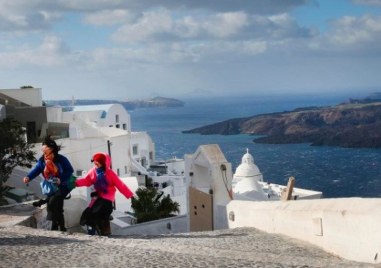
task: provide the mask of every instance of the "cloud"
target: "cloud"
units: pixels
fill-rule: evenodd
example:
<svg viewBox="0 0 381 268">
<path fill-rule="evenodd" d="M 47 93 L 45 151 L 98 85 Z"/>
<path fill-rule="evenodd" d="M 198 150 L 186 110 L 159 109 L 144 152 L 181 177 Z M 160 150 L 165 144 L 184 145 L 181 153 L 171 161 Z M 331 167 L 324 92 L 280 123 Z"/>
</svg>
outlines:
<svg viewBox="0 0 381 268">
<path fill-rule="evenodd" d="M 23 31 L 23 32 L 27 31 L 46 30 L 51 28 L 54 22 L 61 18 L 61 15 L 58 13 L 51 13 L 43 11 L 33 12 L 28 12 L 24 14 L 10 13 L 5 12 L 0 10 L 0 32 Z"/>
<path fill-rule="evenodd" d="M 165 41 L 169 42 L 175 40 L 186 39 L 184 40 L 197 39 L 203 39 L 207 37 L 221 39 L 231 37 L 239 33 L 241 29 L 248 24 L 248 20 L 246 14 L 242 12 L 230 13 L 220 13 L 215 15 L 207 16 L 203 18 L 198 18 L 187 15 L 187 16 L 175 20 L 168 10 L 159 10 L 161 11 L 147 12 L 134 24 L 126 24 L 119 28 L 113 35 L 113 40 L 120 42 L 138 42 L 150 40 Z"/>
<path fill-rule="evenodd" d="M 151 36 L 159 35 L 161 34 L 170 32 L 172 28 L 172 19 L 169 12 L 163 10 L 159 12 L 145 12 L 141 18 L 137 22 L 133 24 L 126 24 L 121 27 L 112 35 L 112 39 L 117 42 L 136 42 L 148 39 L 149 40 Z"/>
<path fill-rule="evenodd" d="M 128 10 L 118 9 L 114 10 L 103 10 L 85 15 L 84 20 L 86 23 L 98 26 L 105 26 L 116 25 L 124 23 L 129 22 L 132 20 L 133 16 Z"/>
<path fill-rule="evenodd" d="M 165 8 L 169 10 L 206 10 L 219 13 L 244 11 L 251 14 L 274 14 L 286 12 L 296 7 L 304 5 L 313 1 L 309 0 L 253 0 L 248 1 L 246 0 L 221 0 L 217 1 L 203 0 L 184 0 L 180 1 L 176 0 L 141 0 L 137 1 L 131 0 L 123 2 L 124 7 L 128 9 L 137 10 L 146 10 L 152 8 Z"/>
<path fill-rule="evenodd" d="M 307 38 L 312 36 L 313 32 L 309 29 L 300 27 L 295 20 L 285 13 L 271 16 L 250 15 L 243 12 L 232 12 L 200 15 L 192 13 L 182 17 L 173 15 L 170 11 L 161 9 L 162 10 L 143 13 L 142 16 L 133 23 L 127 23 L 120 27 L 112 36 L 113 40 L 120 43 L 142 43 L 155 41 L 158 42 L 179 42 L 221 40 L 242 40 L 251 41 L 258 38 L 262 40 L 265 38 L 279 39 L 286 38 Z"/>
<path fill-rule="evenodd" d="M 299 21 L 293 12 L 295 8 L 318 3 L 310 0 L 215 0 L 61 0 L 0 0 L 0 63 L 3 80 L 8 81 L 6 73 L 33 79 L 22 83 L 38 86 L 50 86 L 64 76 L 63 85 L 69 76 L 71 86 L 81 88 L 89 83 L 89 87 L 99 89 L 113 85 L 113 90 L 118 88 L 119 95 L 125 94 L 125 84 L 131 89 L 128 94 L 156 91 L 174 89 L 178 92 L 187 92 L 197 88 L 213 92 L 227 92 L 232 88 L 264 90 L 283 87 L 294 88 L 322 87 L 326 84 L 339 85 L 348 77 L 346 84 L 362 84 L 354 78 L 361 72 L 369 74 L 379 66 L 381 31 L 381 17 L 374 15 L 332 17 L 327 29 L 313 28 Z M 355 0 L 357 4 L 378 6 L 379 1 Z M 372 83 L 377 84 L 378 78 L 373 78 Z M 363 55 L 368 56 L 366 61 Z"/>
<path fill-rule="evenodd" d="M 121 23 L 133 13 L 138 14 L 144 12 L 160 9 L 170 10 L 172 12 L 196 12 L 205 11 L 213 13 L 225 13 L 244 12 L 250 14 L 276 14 L 289 11 L 296 7 L 301 6 L 312 0 L 285 0 L 281 1 L 275 0 L 237 0 L 233 1 L 229 0 L 210 1 L 204 0 L 141 0 L 137 1 L 133 0 L 59 0 L 55 1 L 47 0 L 0 0 L 0 31 L 23 30 L 21 31 L 49 29 L 55 21 L 62 18 L 63 15 L 69 13 L 86 14 L 85 22 L 97 25 L 107 25 Z"/>
<path fill-rule="evenodd" d="M 65 65 L 68 61 L 65 56 L 70 56 L 70 50 L 68 46 L 59 38 L 55 36 L 46 36 L 42 41 L 41 45 L 36 48 L 22 46 L 15 50 L 11 52 L 6 52 L 0 53 L 0 66 L 13 68 L 30 66 L 43 67 L 55 67 L 61 65 Z"/>
<path fill-rule="evenodd" d="M 334 21 L 331 21 L 331 28 L 323 35 L 313 39 L 308 45 L 315 51 L 321 51 L 322 53 L 340 56 L 355 57 L 367 55 L 380 56 L 381 52 L 380 41 L 381 43 L 381 17 L 377 17 L 368 15 L 365 15 L 360 17 L 346 16 Z"/>
<path fill-rule="evenodd" d="M 243 0 L 220 0 L 216 1 L 206 0 L 141 0 L 138 1 L 134 0 L 65 0 L 54 1 L 55 5 L 49 0 L 40 1 L 38 1 L 40 6 L 54 6 L 55 8 L 66 9 L 74 11 L 94 11 L 118 9 L 123 9 L 140 12 L 143 11 L 162 8 L 174 11 L 182 10 L 193 11 L 207 10 L 213 12 L 231 12 L 244 11 L 251 14 L 274 14 L 286 12 L 292 10 L 292 9 L 316 1 L 310 0 L 249 0 L 251 1 Z"/>
</svg>

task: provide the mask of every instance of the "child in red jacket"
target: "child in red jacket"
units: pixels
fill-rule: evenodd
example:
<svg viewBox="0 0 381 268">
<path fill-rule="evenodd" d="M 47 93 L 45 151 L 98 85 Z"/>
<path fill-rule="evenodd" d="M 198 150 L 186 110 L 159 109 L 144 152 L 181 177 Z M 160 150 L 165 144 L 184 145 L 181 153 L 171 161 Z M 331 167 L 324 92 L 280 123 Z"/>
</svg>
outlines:
<svg viewBox="0 0 381 268">
<path fill-rule="evenodd" d="M 117 188 L 128 200 L 135 194 L 125 185 L 114 171 L 110 167 L 111 159 L 109 155 L 105 153 L 96 153 L 92 158 L 92 162 L 94 163 L 94 167 L 90 170 L 84 178 L 79 178 L 74 182 L 77 187 L 94 185 L 95 193 L 91 194 L 96 197 L 90 202 L 88 209 L 87 207 L 81 218 L 81 224 L 86 224 L 89 229 L 89 234 L 94 234 L 96 229 L 99 235 L 109 235 L 111 234 L 109 222 L 110 217 L 113 210 L 113 203 L 115 200 L 115 193 Z"/>
</svg>

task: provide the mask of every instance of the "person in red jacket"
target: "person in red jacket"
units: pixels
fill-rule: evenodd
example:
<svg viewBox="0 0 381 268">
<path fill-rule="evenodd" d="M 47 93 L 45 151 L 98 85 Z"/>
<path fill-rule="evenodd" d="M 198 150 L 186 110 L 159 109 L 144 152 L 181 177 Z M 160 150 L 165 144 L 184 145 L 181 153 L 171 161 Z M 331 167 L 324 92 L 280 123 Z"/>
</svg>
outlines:
<svg viewBox="0 0 381 268">
<path fill-rule="evenodd" d="M 75 187 L 80 187 L 84 186 L 89 187 L 93 185 L 95 189 L 95 193 L 92 193 L 93 199 L 82 215 L 81 224 L 86 224 L 89 229 L 89 234 L 95 234 L 95 230 L 100 235 L 110 235 L 111 233 L 109 221 L 113 208 L 113 203 L 115 200 L 116 189 L 120 191 L 127 199 L 133 197 L 134 193 L 125 185 L 114 171 L 110 168 L 111 158 L 107 153 L 97 153 L 93 155 L 92 160 L 94 167 L 90 169 L 86 176 L 82 178 L 78 178 L 75 182 Z"/>
</svg>

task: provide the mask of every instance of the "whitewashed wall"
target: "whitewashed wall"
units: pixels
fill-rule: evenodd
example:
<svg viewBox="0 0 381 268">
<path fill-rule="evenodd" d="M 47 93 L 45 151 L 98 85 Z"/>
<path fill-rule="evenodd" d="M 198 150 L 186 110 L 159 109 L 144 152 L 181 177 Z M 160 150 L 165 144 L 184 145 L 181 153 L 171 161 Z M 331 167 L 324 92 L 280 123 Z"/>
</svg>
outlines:
<svg viewBox="0 0 381 268">
<path fill-rule="evenodd" d="M 41 88 L 18 88 L 14 89 L 1 89 L 0 92 L 10 97 L 21 101 L 31 106 L 35 107 L 42 106 L 42 92 Z"/>
<path fill-rule="evenodd" d="M 154 221 L 142 223 L 134 225 L 124 226 L 114 221 L 111 222 L 111 229 L 113 235 L 156 235 L 178 233 L 182 233 L 189 232 L 188 221 L 188 216 L 184 215 L 177 216 Z"/>
<path fill-rule="evenodd" d="M 226 210 L 229 220 L 228 219 L 229 228 L 244 227 L 254 227 L 270 233 L 280 233 L 301 240 L 309 242 L 322 248 L 326 251 L 347 259 L 361 262 L 376 263 L 381 263 L 381 198 L 336 198 L 334 199 L 304 200 L 281 202 L 283 201 L 275 201 L 271 202 L 267 201 L 260 202 L 233 200 L 227 205 Z"/>
</svg>

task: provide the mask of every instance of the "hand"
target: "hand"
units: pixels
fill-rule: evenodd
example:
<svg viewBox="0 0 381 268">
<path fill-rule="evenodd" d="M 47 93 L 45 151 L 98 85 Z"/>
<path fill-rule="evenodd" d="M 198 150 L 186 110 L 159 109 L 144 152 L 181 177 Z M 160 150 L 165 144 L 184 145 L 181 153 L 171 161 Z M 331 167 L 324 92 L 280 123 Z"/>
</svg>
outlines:
<svg viewBox="0 0 381 268">
<path fill-rule="evenodd" d="M 49 179 L 49 181 L 57 185 L 59 185 L 61 182 L 59 178 L 57 177 L 53 177 Z"/>
<path fill-rule="evenodd" d="M 27 184 L 30 182 L 30 178 L 28 177 L 24 177 L 23 180 L 24 183 Z"/>
</svg>

